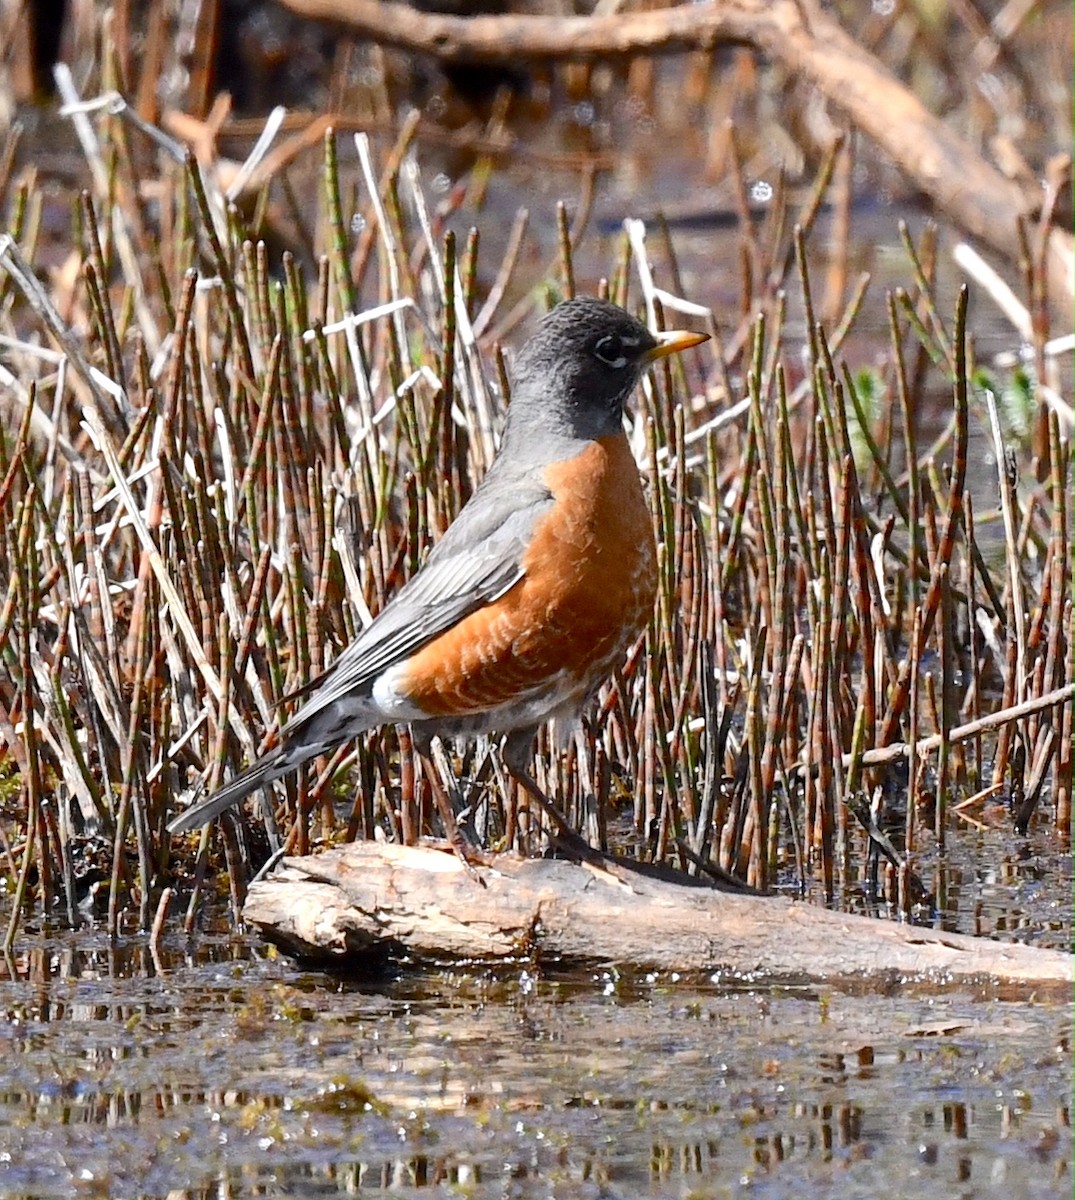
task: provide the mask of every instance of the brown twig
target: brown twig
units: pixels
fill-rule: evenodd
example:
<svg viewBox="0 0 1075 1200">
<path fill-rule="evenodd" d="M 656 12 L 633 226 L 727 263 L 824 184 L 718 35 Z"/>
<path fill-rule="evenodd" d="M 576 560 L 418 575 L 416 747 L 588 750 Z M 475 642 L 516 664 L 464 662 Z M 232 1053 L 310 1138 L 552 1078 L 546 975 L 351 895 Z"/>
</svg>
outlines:
<svg viewBox="0 0 1075 1200">
<path fill-rule="evenodd" d="M 894 743 L 867 751 L 860 757 L 861 766 L 880 766 L 908 757 L 915 748 L 920 753 L 936 750 L 945 742 L 950 745 L 965 741 L 982 733 L 997 729 L 1031 715 L 1072 701 L 1075 697 L 1075 683 L 1069 683 L 1064 686 L 1031 700 L 986 715 L 978 719 L 953 728 L 948 732 L 947 737 L 937 734 L 918 740 L 915 745 L 905 742 Z M 843 755 L 843 763 L 850 766 L 852 755 Z M 799 771 L 808 769 L 800 765 Z"/>
</svg>

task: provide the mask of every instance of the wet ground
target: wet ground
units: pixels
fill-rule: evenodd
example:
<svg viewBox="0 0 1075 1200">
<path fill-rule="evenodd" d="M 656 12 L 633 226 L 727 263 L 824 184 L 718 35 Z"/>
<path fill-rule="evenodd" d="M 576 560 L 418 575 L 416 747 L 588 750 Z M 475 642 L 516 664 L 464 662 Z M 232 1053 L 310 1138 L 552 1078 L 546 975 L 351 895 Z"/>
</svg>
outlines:
<svg viewBox="0 0 1075 1200">
<path fill-rule="evenodd" d="M 948 831 L 945 854 L 937 853 L 935 845 L 914 857 L 915 869 L 932 900 L 915 911 L 915 922 L 950 931 L 1033 945 L 1043 948 L 1071 951 L 1075 937 L 1075 915 L 1072 898 L 1073 863 L 1070 846 L 1039 818 L 1025 839 L 1010 830 L 1010 817 L 1004 805 L 996 805 L 991 816 L 999 825 L 980 829 L 961 822 Z M 852 856 L 849 882 L 837 898 L 840 907 L 867 915 L 898 920 L 896 911 L 876 902 L 871 872 L 860 856 Z M 784 890 L 798 895 L 792 872 L 784 875 Z M 823 904 L 820 889 L 811 898 Z"/>
<path fill-rule="evenodd" d="M 1072 1194 L 1070 1004 L 920 989 L 899 995 L 850 995 L 824 988 L 685 987 L 669 979 L 594 977 L 559 980 L 442 973 L 359 982 L 303 971 L 247 939 L 207 937 L 190 953 L 167 943 L 155 961 L 143 943 L 112 950 L 86 936 L 38 941 L 0 984 L 0 1042 L 8 1054 L 0 1088 L 0 1193 L 6 1196 L 268 1196 L 669 1197 L 1003 1197 L 1008 1200 Z"/>
</svg>

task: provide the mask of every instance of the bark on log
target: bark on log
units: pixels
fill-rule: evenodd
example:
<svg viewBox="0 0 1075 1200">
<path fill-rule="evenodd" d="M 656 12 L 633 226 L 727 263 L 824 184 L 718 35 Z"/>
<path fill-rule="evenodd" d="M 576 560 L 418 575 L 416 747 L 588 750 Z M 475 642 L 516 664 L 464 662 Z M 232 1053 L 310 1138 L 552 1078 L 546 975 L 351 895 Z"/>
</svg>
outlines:
<svg viewBox="0 0 1075 1200">
<path fill-rule="evenodd" d="M 1016 263 L 1021 256 L 1017 219 L 1033 219 L 1041 204 L 1041 193 L 1011 181 L 918 100 L 916 96 L 816 4 L 798 0 L 709 0 L 661 10 L 586 17 L 482 16 L 462 17 L 423 12 L 390 0 L 282 0 L 287 6 L 302 15 L 341 22 L 371 39 L 445 61 L 511 64 L 552 59 L 587 59 L 711 49 L 721 42 L 748 43 L 815 85 L 896 163 L 912 182 L 965 231 Z M 1053 228 L 1048 232 L 1046 258 L 1050 300 L 1069 319 L 1075 290 L 1075 241 L 1068 230 Z"/>
<path fill-rule="evenodd" d="M 608 965 L 706 976 L 719 972 L 751 977 L 865 981 L 883 987 L 925 978 L 949 982 L 995 980 L 1037 987 L 1053 984 L 1069 988 L 1075 978 L 1075 959 L 1067 954 L 842 914 L 787 899 L 736 894 L 653 878 L 616 866 L 614 874 L 571 863 L 502 855 L 476 870 L 484 887 L 453 856 L 435 849 L 363 842 L 309 857 L 285 859 L 281 870 L 250 888 L 243 916 L 271 939 L 297 955 L 355 965 L 393 955 L 428 961 L 534 962 L 538 965 Z"/>
</svg>

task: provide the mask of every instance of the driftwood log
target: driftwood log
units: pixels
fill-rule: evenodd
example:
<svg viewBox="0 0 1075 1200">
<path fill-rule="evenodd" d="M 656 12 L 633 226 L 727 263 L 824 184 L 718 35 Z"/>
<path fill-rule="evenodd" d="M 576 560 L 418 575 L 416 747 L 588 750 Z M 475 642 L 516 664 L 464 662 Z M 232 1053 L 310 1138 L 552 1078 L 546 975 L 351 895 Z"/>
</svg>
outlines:
<svg viewBox="0 0 1075 1200">
<path fill-rule="evenodd" d="M 938 208 L 971 235 L 1014 262 L 1020 260 L 1019 220 L 1033 221 L 1043 202 L 1041 189 L 1009 179 L 921 103 L 914 94 L 819 5 L 805 0 L 705 0 L 665 9 L 583 17 L 507 15 L 461 17 L 419 11 L 409 5 L 388 0 L 282 0 L 289 8 L 304 15 L 341 22 L 370 39 L 449 62 L 518 63 L 554 59 L 593 59 L 711 49 L 723 41 L 749 44 L 813 84 L 893 161 Z M 1053 227 L 1043 231 L 1043 253 L 1052 304 L 1070 318 L 1075 280 L 1075 243 L 1069 230 Z"/>
<path fill-rule="evenodd" d="M 618 864 L 609 871 L 572 863 L 502 855 L 469 873 L 454 856 L 432 848 L 362 842 L 310 857 L 286 859 L 274 875 L 251 886 L 243 916 L 291 954 L 355 966 L 392 956 L 430 962 L 532 963 L 540 967 L 605 965 L 688 974 L 861 981 L 884 987 L 919 979 L 953 982 L 996 980 L 1036 988 L 1054 984 L 1070 988 L 1075 976 L 1075 958 L 1064 953 L 946 933 L 836 912 L 780 898 L 738 894 L 648 876 Z"/>
</svg>

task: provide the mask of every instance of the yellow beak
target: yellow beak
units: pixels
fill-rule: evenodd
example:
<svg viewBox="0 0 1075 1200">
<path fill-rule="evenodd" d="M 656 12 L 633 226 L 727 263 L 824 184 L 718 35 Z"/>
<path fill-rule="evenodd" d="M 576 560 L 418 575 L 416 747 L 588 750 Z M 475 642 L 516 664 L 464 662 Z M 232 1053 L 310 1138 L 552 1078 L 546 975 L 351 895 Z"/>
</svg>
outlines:
<svg viewBox="0 0 1075 1200">
<path fill-rule="evenodd" d="M 710 334 L 684 330 L 673 330 L 654 334 L 658 344 L 643 356 L 643 362 L 648 365 L 666 356 L 677 353 L 709 340 Z"/>
</svg>

